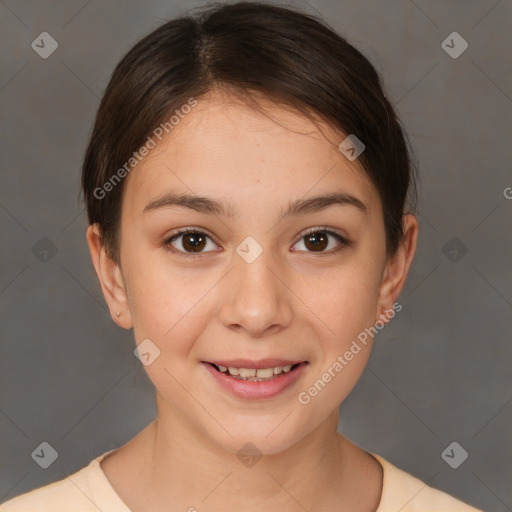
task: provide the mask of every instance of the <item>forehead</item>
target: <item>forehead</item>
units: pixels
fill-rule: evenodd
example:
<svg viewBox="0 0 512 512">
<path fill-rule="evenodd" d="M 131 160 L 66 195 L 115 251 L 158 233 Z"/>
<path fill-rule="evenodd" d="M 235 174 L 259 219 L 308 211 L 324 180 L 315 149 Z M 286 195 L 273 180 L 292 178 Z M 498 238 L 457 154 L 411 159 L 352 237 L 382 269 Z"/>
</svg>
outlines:
<svg viewBox="0 0 512 512">
<path fill-rule="evenodd" d="M 129 174 L 125 185 L 124 202 L 132 209 L 140 214 L 148 202 L 158 196 L 170 191 L 214 197 L 234 205 L 233 213 L 237 214 L 249 200 L 260 203 L 282 204 L 288 200 L 337 189 L 358 197 L 370 207 L 378 202 L 378 195 L 365 172 L 357 161 L 350 162 L 338 151 L 338 144 L 346 137 L 324 123 L 317 122 L 321 129 L 305 116 L 266 100 L 259 100 L 265 111 L 261 112 L 236 99 L 219 93 L 197 101 L 197 105 L 179 119 L 172 129 Z"/>
</svg>

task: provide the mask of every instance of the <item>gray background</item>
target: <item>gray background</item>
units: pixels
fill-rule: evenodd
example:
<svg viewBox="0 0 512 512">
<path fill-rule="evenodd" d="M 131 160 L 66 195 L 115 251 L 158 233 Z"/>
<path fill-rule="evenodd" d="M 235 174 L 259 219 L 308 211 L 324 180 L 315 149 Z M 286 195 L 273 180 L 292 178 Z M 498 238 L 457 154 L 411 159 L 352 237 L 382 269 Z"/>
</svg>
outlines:
<svg viewBox="0 0 512 512">
<path fill-rule="evenodd" d="M 386 89 L 408 129 L 420 166 L 423 199 L 419 207 L 420 236 L 418 250 L 406 288 L 399 299 L 404 308 L 377 338 L 374 351 L 365 374 L 340 409 L 340 430 L 363 448 L 378 453 L 415 476 L 486 511 L 511 511 L 512 452 L 511 447 L 512 385 L 511 358 L 511 201 L 505 195 L 511 185 L 512 65 L 510 60 L 512 7 L 510 1 L 344 1 L 312 0 L 292 3 L 322 17 L 366 55 L 383 75 Z M 86 247 L 84 206 L 78 202 L 79 169 L 98 102 L 117 61 L 135 42 L 167 20 L 202 2 L 166 1 L 41 1 L 7 0 L 0 3 L 1 72 L 0 79 L 1 134 L 0 215 L 1 237 L 0 270 L 1 341 L 0 410 L 1 467 L 0 502 L 63 477 L 87 464 L 94 457 L 129 440 L 155 416 L 153 387 L 133 353 L 133 335 L 118 328 L 109 317 Z M 50 32 L 60 46 L 48 59 L 42 59 L 30 46 L 42 31 Z M 58 459 L 47 469 L 39 468 L 30 455 L 45 440 L 58 451 Z M 454 60 L 442 49 L 441 42 L 455 30 L 470 44 L 462 55 Z M 454 440 L 470 454 L 458 469 L 449 467 L 440 454 Z"/>
</svg>

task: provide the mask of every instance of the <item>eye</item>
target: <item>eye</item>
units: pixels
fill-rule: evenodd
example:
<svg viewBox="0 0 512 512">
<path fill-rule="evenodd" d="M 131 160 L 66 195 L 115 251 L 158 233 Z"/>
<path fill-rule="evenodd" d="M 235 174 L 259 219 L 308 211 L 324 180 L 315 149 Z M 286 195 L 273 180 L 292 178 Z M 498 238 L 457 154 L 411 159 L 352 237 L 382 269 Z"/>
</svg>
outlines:
<svg viewBox="0 0 512 512">
<path fill-rule="evenodd" d="M 164 241 L 164 246 L 170 250 L 186 257 L 196 257 L 203 253 L 208 252 L 208 241 L 211 242 L 210 250 L 217 251 L 217 246 L 207 234 L 195 228 L 186 228 L 174 234 Z M 324 227 L 316 227 L 307 231 L 295 245 L 302 243 L 306 246 L 306 252 L 311 252 L 332 254 L 344 248 L 352 245 L 352 242 L 331 229 Z M 330 242 L 329 238 L 337 240 L 338 244 L 334 244 L 334 250 Z M 297 249 L 292 250 L 297 251 Z"/>
<path fill-rule="evenodd" d="M 176 233 L 164 241 L 164 245 L 174 252 L 178 252 L 181 255 L 192 257 L 196 256 L 204 252 L 209 252 L 203 250 L 208 244 L 207 240 L 210 240 L 214 251 L 217 247 L 210 237 L 203 232 L 193 228 L 187 228 Z M 182 238 L 181 242 L 177 241 L 180 238 Z M 176 243 L 178 247 L 172 244 Z M 171 249 L 172 246 L 175 250 Z"/>
<path fill-rule="evenodd" d="M 303 243 L 306 248 L 307 252 L 328 253 L 334 253 L 342 249 L 347 246 L 350 246 L 352 242 L 334 231 L 326 227 L 318 227 L 310 229 L 306 234 L 304 234 L 297 244 Z M 334 249 L 332 251 L 332 244 L 329 243 L 329 238 L 333 238 L 338 241 L 338 246 L 334 245 Z"/>
</svg>

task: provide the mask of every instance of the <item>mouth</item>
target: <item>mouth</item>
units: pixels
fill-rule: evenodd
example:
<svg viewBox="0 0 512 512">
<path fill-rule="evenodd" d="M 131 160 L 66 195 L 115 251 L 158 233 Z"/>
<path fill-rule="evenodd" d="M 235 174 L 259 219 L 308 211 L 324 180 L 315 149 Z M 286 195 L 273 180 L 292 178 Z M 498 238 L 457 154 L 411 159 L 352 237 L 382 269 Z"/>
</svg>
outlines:
<svg viewBox="0 0 512 512">
<path fill-rule="evenodd" d="M 238 359 L 234 360 L 202 361 L 202 365 L 220 388 L 229 394 L 243 400 L 256 400 L 276 398 L 295 388 L 310 362 L 306 361 L 277 359 L 265 359 L 259 360 Z"/>
<path fill-rule="evenodd" d="M 299 362 L 290 362 L 284 361 L 283 364 L 275 364 L 250 362 L 244 363 L 244 366 L 234 366 L 234 363 L 230 363 L 226 362 L 225 364 L 206 362 L 218 372 L 234 379 L 244 381 L 263 382 L 275 380 L 285 375 L 295 371 L 299 366 L 307 364 L 307 361 Z"/>
</svg>

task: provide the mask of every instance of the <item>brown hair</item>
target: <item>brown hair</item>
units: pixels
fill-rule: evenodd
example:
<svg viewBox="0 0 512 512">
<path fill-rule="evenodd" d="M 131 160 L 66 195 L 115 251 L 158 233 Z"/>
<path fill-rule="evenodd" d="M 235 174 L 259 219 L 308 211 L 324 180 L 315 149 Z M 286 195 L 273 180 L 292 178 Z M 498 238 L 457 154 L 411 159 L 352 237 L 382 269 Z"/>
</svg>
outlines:
<svg viewBox="0 0 512 512">
<path fill-rule="evenodd" d="M 291 8 L 257 2 L 242 2 L 231 4 L 216 3 L 191 14 L 169 21 L 142 39 L 124 56 L 115 69 L 99 106 L 82 169 L 82 186 L 89 224 L 98 223 L 103 241 L 110 256 L 119 262 L 119 227 L 124 176 L 130 170 L 125 163 L 137 164 L 133 156 L 157 128 L 181 107 L 217 88 L 247 97 L 253 91 L 281 104 L 290 106 L 310 117 L 312 113 L 347 135 L 352 133 L 366 145 L 358 160 L 378 191 L 382 203 L 388 256 L 394 254 L 403 240 L 402 216 L 409 193 L 412 197 L 409 206 L 414 207 L 416 200 L 415 174 L 407 137 L 393 108 L 386 97 L 376 70 L 360 52 L 318 18 Z"/>
</svg>

